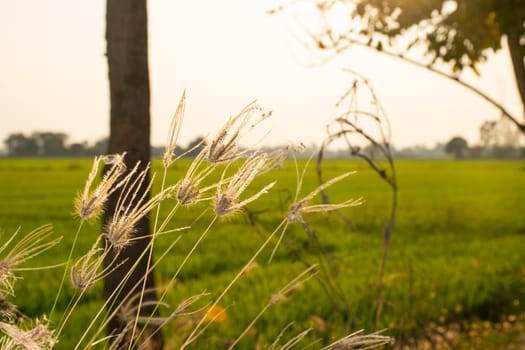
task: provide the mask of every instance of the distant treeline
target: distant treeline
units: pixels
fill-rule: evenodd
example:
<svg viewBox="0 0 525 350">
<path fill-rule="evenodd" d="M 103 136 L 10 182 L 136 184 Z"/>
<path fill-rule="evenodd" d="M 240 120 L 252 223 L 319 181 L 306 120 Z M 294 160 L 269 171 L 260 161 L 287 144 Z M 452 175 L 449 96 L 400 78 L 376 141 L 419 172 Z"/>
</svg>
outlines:
<svg viewBox="0 0 525 350">
<path fill-rule="evenodd" d="M 455 137 L 446 143 L 437 143 L 434 147 L 418 146 L 413 146 L 400 149 L 394 149 L 393 153 L 395 158 L 404 158 L 408 159 L 412 158 L 433 159 L 449 158 L 464 159 L 521 159 L 525 158 L 525 147 L 521 146 L 503 145 L 494 144 L 488 145 L 469 145 L 466 140 L 460 137 Z"/>
<path fill-rule="evenodd" d="M 462 137 L 460 141 L 453 139 L 446 143 L 439 143 L 432 147 L 422 145 L 418 145 L 401 148 L 397 148 L 391 145 L 394 158 L 399 159 L 448 159 L 452 158 L 461 159 L 525 159 L 525 147 L 521 146 L 497 145 L 490 145 L 484 146 L 478 145 L 470 146 Z M 329 151 L 325 152 L 324 158 L 335 159 L 342 159 L 350 157 L 349 150 L 343 150 Z M 377 146 L 369 145 L 364 147 L 363 152 L 371 158 L 378 158 L 382 157 L 382 152 Z"/>
<path fill-rule="evenodd" d="M 11 157 L 88 157 L 105 154 L 107 153 L 108 145 L 108 138 L 103 138 L 93 143 L 83 142 L 68 142 L 69 136 L 61 132 L 38 131 L 28 135 L 21 133 L 14 133 L 9 135 L 4 141 L 6 156 Z M 199 137 L 190 143 L 187 148 L 180 147 L 175 150 L 176 154 L 184 154 L 188 157 L 194 157 L 199 150 L 198 144 L 203 140 Z M 152 146 L 151 151 L 152 157 L 161 157 L 164 151 L 164 146 Z"/>
<path fill-rule="evenodd" d="M 21 133 L 14 133 L 9 135 L 4 141 L 5 148 L 8 156 L 15 157 L 75 157 L 90 156 L 98 154 L 105 154 L 108 142 L 107 138 L 102 139 L 92 144 L 85 142 L 78 142 L 68 143 L 68 135 L 64 133 L 60 132 L 38 131 L 28 135 Z"/>
<path fill-rule="evenodd" d="M 61 132 L 35 132 L 28 136 L 21 133 L 14 133 L 4 140 L 7 157 L 90 157 L 107 153 L 108 139 L 103 138 L 93 143 L 83 142 L 68 142 L 68 135 Z M 525 159 L 525 148 L 517 143 L 513 144 L 496 142 L 486 142 L 478 145 L 470 146 L 464 138 L 458 136 L 453 138 L 446 143 L 440 143 L 430 147 L 419 145 L 398 149 L 392 146 L 394 158 L 405 158 L 438 159 L 442 158 L 475 159 L 485 158 L 502 159 Z M 203 137 L 197 137 L 185 147 L 176 147 L 175 154 L 182 155 L 186 158 L 194 158 L 203 146 Z M 350 158 L 349 150 L 325 150 L 324 154 L 325 158 L 339 159 Z M 381 157 L 381 152 L 372 145 L 364 146 L 364 150 L 370 157 Z M 151 146 L 151 154 L 153 158 L 161 158 L 164 152 L 164 146 Z M 317 152 L 316 147 L 313 145 L 305 150 L 301 156 L 307 157 L 313 152 Z M 270 151 L 275 148 L 266 148 Z"/>
</svg>

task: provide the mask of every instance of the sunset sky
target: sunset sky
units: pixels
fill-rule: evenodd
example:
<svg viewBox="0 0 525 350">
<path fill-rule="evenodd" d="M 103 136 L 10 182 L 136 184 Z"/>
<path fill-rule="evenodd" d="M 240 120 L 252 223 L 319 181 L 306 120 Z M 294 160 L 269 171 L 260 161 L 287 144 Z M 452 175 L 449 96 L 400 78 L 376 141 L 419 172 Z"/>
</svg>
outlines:
<svg viewBox="0 0 525 350">
<path fill-rule="evenodd" d="M 210 0 L 149 0 L 150 69 L 152 96 L 152 144 L 159 145 L 164 143 L 171 118 L 183 89 L 187 89 L 187 106 L 180 141 L 184 146 L 197 136 L 211 133 L 230 116 L 255 99 L 264 107 L 273 111 L 273 116 L 267 127 L 273 129 L 263 144 L 281 144 L 291 142 L 320 143 L 325 135 L 325 124 L 335 116 L 334 104 L 351 82 L 351 76 L 342 70 L 349 67 L 368 77 L 391 121 L 394 146 L 402 147 L 417 144 L 432 145 L 439 141 L 443 142 L 455 135 L 462 135 L 474 144 L 478 139 L 478 128 L 484 120 L 498 118 L 498 111 L 473 94 L 450 82 L 410 65 L 365 49 L 353 49 L 324 65 L 310 66 L 314 59 L 302 47 L 297 39 L 298 27 L 294 18 L 300 18 L 301 14 L 271 16 L 265 13 L 275 5 L 275 1 L 247 0 L 214 1 Z M 69 134 L 71 141 L 93 141 L 107 135 L 109 130 L 109 104 L 104 31 L 105 4 L 103 0 L 78 1 L 56 0 L 8 0 L 0 2 L 0 40 L 1 44 L 0 87 L 1 142 L 12 132 L 61 131 Z M 482 79 L 467 72 L 464 77 L 505 105 L 519 117 L 521 112 L 507 51 L 501 51 L 480 67 Z"/>
</svg>

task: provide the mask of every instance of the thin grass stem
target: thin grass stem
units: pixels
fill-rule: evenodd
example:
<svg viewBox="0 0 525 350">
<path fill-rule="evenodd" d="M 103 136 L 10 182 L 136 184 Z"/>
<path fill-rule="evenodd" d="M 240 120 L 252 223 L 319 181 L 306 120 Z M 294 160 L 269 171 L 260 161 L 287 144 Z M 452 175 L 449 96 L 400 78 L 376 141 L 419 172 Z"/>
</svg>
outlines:
<svg viewBox="0 0 525 350">
<path fill-rule="evenodd" d="M 153 233 L 151 236 L 151 248 L 148 249 L 149 251 L 147 262 L 146 271 L 149 271 L 150 266 L 153 252 L 155 237 L 156 239 L 157 226 L 162 202 L 159 202 L 156 209 L 154 224 Z M 147 278 L 144 278 L 143 281 L 137 309 L 137 314 L 135 320 L 134 326 L 132 328 L 132 332 L 131 339 L 134 339 L 136 326 L 137 326 L 143 301 L 144 293 L 146 286 Z M 166 181 L 167 173 L 167 167 L 164 167 L 163 175 L 162 179 L 160 192 L 164 191 Z M 130 342 L 128 349 L 131 349 L 133 342 Z"/>
<path fill-rule="evenodd" d="M 279 230 L 286 222 L 286 220 L 282 220 L 281 222 L 269 236 L 252 257 L 243 267 L 232 280 L 210 307 L 211 309 L 217 306 L 218 304 L 229 290 L 252 264 L 259 255 L 272 239 Z M 202 317 L 197 325 L 188 337 L 186 341 L 181 346 L 180 350 L 182 350 L 188 345 L 196 339 L 195 334 L 199 329 L 206 318 L 206 316 Z"/>
<path fill-rule="evenodd" d="M 162 295 L 159 299 L 159 303 L 154 308 L 138 337 L 136 338 L 140 338 L 146 327 L 149 323 L 153 317 L 158 308 L 158 305 L 163 302 L 168 292 L 171 288 L 173 283 L 174 283 L 180 272 L 188 260 L 190 256 L 194 253 L 196 249 L 204 239 L 207 234 L 210 230 L 213 225 L 216 221 L 218 217 L 215 215 L 207 227 L 202 233 L 198 239 L 194 244 L 192 248 L 185 257 L 181 264 L 180 263 L 177 270 L 170 280 Z"/>
<path fill-rule="evenodd" d="M 81 343 L 86 337 L 89 330 L 93 327 L 95 322 L 107 308 L 109 301 L 114 299 L 116 293 L 121 291 L 121 288 L 115 290 L 106 300 L 105 302 L 92 320 L 90 324 L 86 329 L 83 334 L 76 346 L 75 350 L 79 349 Z M 112 312 L 105 315 L 106 318 L 92 338 L 89 342 L 84 349 L 89 349 L 91 344 L 93 344 L 95 337 L 103 330 L 106 325 L 108 319 L 114 316 L 118 310 L 116 307 Z M 173 241 L 170 245 L 164 252 L 155 262 L 146 273 L 151 273 L 158 264 L 173 248 L 180 238 L 180 236 Z M 132 290 L 136 287 L 141 283 L 140 279 L 136 284 L 132 289 Z M 127 276 L 128 278 L 131 273 L 133 269 L 130 269 Z M 124 279 L 121 283 L 125 283 Z M 140 256 L 139 260 L 142 258 Z"/>
<path fill-rule="evenodd" d="M 84 220 L 81 220 L 73 241 L 73 243 L 69 253 L 63 275 L 54 301 L 53 306 L 50 312 L 49 316 L 49 320 L 51 323 L 52 318 L 58 302 L 60 296 L 65 282 L 66 277 L 68 273 L 73 254 L 75 248 L 77 243 L 80 232 L 84 223 Z"/>
</svg>

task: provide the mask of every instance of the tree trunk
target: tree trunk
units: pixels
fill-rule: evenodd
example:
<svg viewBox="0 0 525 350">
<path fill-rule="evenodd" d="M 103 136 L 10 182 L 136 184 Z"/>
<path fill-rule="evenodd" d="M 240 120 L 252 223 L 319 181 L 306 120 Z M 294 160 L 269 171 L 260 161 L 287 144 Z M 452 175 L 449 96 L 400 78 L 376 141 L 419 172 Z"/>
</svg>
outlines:
<svg viewBox="0 0 525 350">
<path fill-rule="evenodd" d="M 514 73 L 518 89 L 522 103 L 523 111 L 524 123 L 525 121 L 525 56 L 525 48 L 520 45 L 520 37 L 519 33 L 509 33 L 507 36 L 507 40 L 510 54 L 514 70 Z M 521 130 L 525 132 L 525 128 Z"/>
<path fill-rule="evenodd" d="M 128 152 L 124 160 L 129 170 L 140 160 L 140 168 L 144 169 L 150 161 L 150 96 L 148 62 L 147 21 L 147 0 L 106 0 L 106 33 L 111 107 L 110 118 L 110 133 L 108 153 Z M 143 238 L 135 240 L 118 255 L 119 262 L 127 258 L 121 266 L 106 277 L 104 287 L 106 298 L 110 297 L 147 247 L 150 240 L 150 226 L 149 219 L 147 216 L 138 222 L 136 237 Z M 146 253 L 110 306 L 113 311 L 142 289 L 142 278 L 147 274 L 146 288 L 154 288 L 153 273 L 147 273 L 148 255 Z M 153 349 L 161 349 L 163 345 L 161 332 L 149 325 L 144 335 L 155 333 L 148 342 L 143 344 L 144 348 Z M 103 220 L 104 225 L 112 218 L 120 191 L 116 191 L 108 200 Z M 109 320 L 108 333 L 122 332 L 127 321 L 118 314 Z M 156 300 L 156 296 L 154 292 L 144 295 L 145 300 Z M 143 308 L 140 314 L 149 316 L 153 309 Z M 106 259 L 106 266 L 113 260 L 114 251 Z M 116 346 L 127 349 L 126 344 Z M 129 343 L 130 339 L 124 340 Z"/>
</svg>

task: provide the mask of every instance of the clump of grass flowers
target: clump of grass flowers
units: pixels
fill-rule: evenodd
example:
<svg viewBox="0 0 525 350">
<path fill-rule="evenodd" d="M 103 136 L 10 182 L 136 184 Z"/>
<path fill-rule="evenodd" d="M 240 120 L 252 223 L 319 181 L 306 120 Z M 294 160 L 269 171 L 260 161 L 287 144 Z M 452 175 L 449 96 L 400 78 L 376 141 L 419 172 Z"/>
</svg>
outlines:
<svg viewBox="0 0 525 350">
<path fill-rule="evenodd" d="M 15 273 L 19 265 L 28 260 L 58 244 L 61 238 L 51 238 L 52 234 L 52 229 L 48 224 L 32 231 L 15 243 L 15 237 L 20 233 L 20 228 L 14 232 L 11 236 L 0 248 L 0 254 L 2 255 L 0 259 L 0 295 L 10 295 L 14 296 L 14 284 L 16 277 Z"/>
<path fill-rule="evenodd" d="M 17 278 L 15 273 L 19 270 L 29 269 L 20 267 L 19 265 L 44 252 L 59 243 L 62 237 L 52 238 L 52 230 L 49 225 L 45 225 L 30 232 L 15 243 L 15 238 L 19 235 L 20 229 L 16 230 L 7 241 L 0 246 L 0 329 L 2 334 L 0 334 L 0 349 L 51 349 L 56 344 L 57 340 L 53 330 L 49 330 L 49 324 L 46 318 L 38 319 L 28 324 L 26 317 L 20 314 L 14 305 L 6 299 L 6 295 L 15 296 L 14 291 L 14 285 Z M 45 267 L 37 267 L 33 269 L 47 268 Z"/>
<path fill-rule="evenodd" d="M 276 241 L 272 256 L 275 252 L 289 224 L 305 222 L 304 214 L 329 211 L 361 204 L 361 200 L 350 200 L 337 204 L 311 204 L 315 196 L 328 187 L 348 177 L 351 172 L 339 176 L 325 183 L 301 199 L 299 195 L 304 171 L 298 178 L 297 195 L 282 220 L 215 298 L 213 292 L 204 291 L 193 296 L 181 298 L 173 308 L 166 303 L 168 292 L 177 293 L 176 282 L 181 272 L 205 238 L 212 233 L 223 217 L 235 218 L 235 214 L 242 213 L 245 207 L 270 191 L 278 179 L 258 188 L 250 195 L 243 194 L 252 187 L 255 179 L 279 166 L 286 155 L 286 150 L 270 153 L 250 148 L 243 150 L 238 141 L 272 113 L 263 111 L 256 103 L 251 103 L 227 121 L 217 134 L 205 143 L 202 149 L 192 162 L 185 175 L 173 184 L 167 183 L 167 171 L 178 159 L 174 152 L 182 121 L 186 100 L 185 91 L 173 118 L 163 159 L 163 171 L 161 187 L 158 193 L 149 198 L 144 194 L 152 188 L 155 175 L 148 179 L 147 170 L 138 171 L 138 165 L 123 175 L 126 169 L 122 161 L 126 153 L 95 158 L 84 189 L 75 201 L 75 213 L 81 220 L 65 264 L 65 269 L 49 319 L 41 318 L 28 322 L 4 296 L 14 296 L 15 270 L 19 264 L 57 244 L 60 239 L 51 239 L 49 226 L 34 231 L 13 245 L 17 231 L 0 249 L 2 254 L 12 245 L 11 249 L 0 261 L 0 329 L 4 334 L 0 339 L 1 349 L 51 349 L 55 347 L 77 306 L 90 289 L 120 265 L 114 263 L 125 247 L 139 239 L 136 224 L 144 215 L 154 215 L 151 241 L 140 259 L 153 251 L 153 246 L 159 237 L 169 235 L 171 242 L 147 268 L 149 274 L 168 254 L 172 254 L 174 246 L 184 237 L 180 230 L 194 230 L 194 228 L 173 226 L 174 218 L 181 207 L 205 203 L 202 215 L 211 212 L 211 218 L 167 282 L 157 303 L 143 297 L 147 294 L 156 292 L 146 288 L 145 275 L 135 287 L 142 286 L 141 294 L 126 296 L 118 307 L 109 307 L 115 295 L 110 296 L 91 318 L 91 322 L 76 340 L 76 349 L 106 348 L 113 349 L 147 348 L 151 334 L 147 334 L 146 327 L 151 324 L 161 327 L 171 322 L 178 322 L 191 315 L 189 327 L 177 335 L 177 348 L 183 349 L 193 344 L 208 332 L 212 324 L 226 318 L 226 310 L 219 305 L 232 287 L 256 264 L 256 260 L 272 241 Z M 269 297 L 266 304 L 248 325 L 239 325 L 242 332 L 228 344 L 229 348 L 236 347 L 253 326 L 269 308 L 299 292 L 303 285 L 317 273 L 317 266 L 310 266 Z M 97 217 L 104 211 L 106 198 L 118 188 L 122 189 L 115 212 L 93 241 L 90 249 L 83 253 L 75 252 L 77 239 L 84 228 L 83 223 Z M 354 333 L 330 345 L 326 349 L 354 348 L 358 345 L 373 346 L 387 343 L 390 338 L 374 334 L 368 336 Z M 305 330 L 279 344 L 287 328 L 283 324 L 283 330 L 270 349 L 287 349 L 301 345 L 309 331 Z M 55 319 L 54 311 L 65 283 L 76 288 L 61 319 Z M 104 330 L 108 320 L 117 316 L 127 324 L 119 333 L 105 334 Z M 102 162 L 109 168 L 98 184 L 94 185 Z M 172 206 L 165 218 L 160 216 L 160 209 L 164 202 Z M 110 248 L 115 255 L 113 262 L 105 266 L 103 262 Z M 136 266 L 135 264 L 120 283 L 120 287 L 124 285 Z M 152 310 L 149 316 L 140 312 L 144 306 Z M 116 288 L 114 293 L 120 293 L 122 288 Z"/>
<path fill-rule="evenodd" d="M 224 173 L 217 189 L 214 204 L 214 211 L 217 216 L 226 216 L 234 213 L 241 209 L 249 203 L 254 201 L 262 195 L 268 192 L 274 186 L 275 181 L 265 186 L 258 192 L 254 195 L 241 201 L 239 198 L 244 191 L 257 176 L 273 166 L 275 160 L 264 153 L 255 153 L 247 158 L 243 164 L 223 188 L 221 185 L 224 181 Z"/>
<path fill-rule="evenodd" d="M 84 190 L 75 201 L 75 213 L 83 220 L 89 220 L 98 217 L 101 213 L 108 197 L 115 191 L 125 183 L 125 181 L 118 181 L 126 168 L 123 162 L 124 154 L 117 155 L 97 156 L 93 163 L 92 169 L 88 176 Z M 101 162 L 112 166 L 109 169 L 104 175 L 101 182 L 93 189 L 91 188 L 98 172 Z"/>
<path fill-rule="evenodd" d="M 12 323 L 0 322 L 0 330 L 6 335 L 0 339 L 0 345 L 2 349 L 6 350 L 10 349 L 14 350 L 21 349 L 33 350 L 46 349 L 52 349 L 57 342 L 58 341 L 53 331 L 49 329 L 47 320 L 36 320 L 32 326 L 26 329 Z"/>
</svg>

